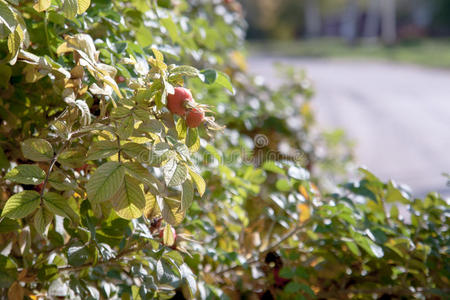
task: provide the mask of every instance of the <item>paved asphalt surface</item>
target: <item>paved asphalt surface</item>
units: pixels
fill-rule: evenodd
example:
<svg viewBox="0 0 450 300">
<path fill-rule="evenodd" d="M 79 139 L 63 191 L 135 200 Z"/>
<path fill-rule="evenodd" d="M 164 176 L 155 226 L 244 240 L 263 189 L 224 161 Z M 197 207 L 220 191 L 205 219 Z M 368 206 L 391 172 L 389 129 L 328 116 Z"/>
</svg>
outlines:
<svg viewBox="0 0 450 300">
<path fill-rule="evenodd" d="M 450 193 L 450 188 L 446 186 L 446 178 L 440 175 L 444 172 L 450 173 L 450 71 L 433 69 L 383 62 L 290 58 L 270 56 L 256 54 L 249 57 L 249 68 L 251 73 L 271 79 L 266 82 L 274 86 L 279 85 L 282 79 L 277 76 L 273 63 L 278 62 L 306 70 L 316 89 L 314 104 L 319 122 L 323 128 L 343 128 L 349 137 L 356 142 L 355 150 L 358 164 L 366 166 L 382 179 L 393 179 L 397 182 L 407 184 L 415 196 L 423 196 L 428 191 L 437 191 L 448 197 Z"/>
</svg>

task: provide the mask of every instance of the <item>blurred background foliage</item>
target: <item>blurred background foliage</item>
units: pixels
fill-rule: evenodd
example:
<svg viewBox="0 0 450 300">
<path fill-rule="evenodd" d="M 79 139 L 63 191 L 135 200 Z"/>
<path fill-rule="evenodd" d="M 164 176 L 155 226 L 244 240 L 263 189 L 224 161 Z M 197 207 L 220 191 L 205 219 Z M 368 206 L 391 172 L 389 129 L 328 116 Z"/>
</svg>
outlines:
<svg viewBox="0 0 450 300">
<path fill-rule="evenodd" d="M 291 39 L 316 36 L 341 36 L 346 37 L 347 31 L 355 31 L 354 36 L 359 37 L 372 37 L 377 36 L 381 33 L 385 16 L 395 15 L 396 26 L 401 38 L 407 38 L 425 36 L 448 36 L 450 32 L 450 4 L 445 0 L 309 0 L 298 1 L 290 0 L 270 1 L 266 0 L 241 0 L 246 14 L 246 18 L 249 24 L 248 39 Z M 370 22 L 376 22 L 375 26 Z"/>
</svg>

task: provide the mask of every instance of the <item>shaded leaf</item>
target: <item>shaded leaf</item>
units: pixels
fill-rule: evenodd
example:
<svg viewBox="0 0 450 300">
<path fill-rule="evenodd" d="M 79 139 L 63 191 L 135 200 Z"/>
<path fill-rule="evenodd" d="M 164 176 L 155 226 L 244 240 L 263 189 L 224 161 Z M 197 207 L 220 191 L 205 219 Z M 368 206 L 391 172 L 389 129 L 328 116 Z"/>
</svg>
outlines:
<svg viewBox="0 0 450 300">
<path fill-rule="evenodd" d="M 190 180 L 186 180 L 182 185 L 182 191 L 181 206 L 181 210 L 186 211 L 191 205 L 193 201 L 194 193 L 194 188 L 192 183 Z"/>
<path fill-rule="evenodd" d="M 43 202 L 45 206 L 49 210 L 55 214 L 65 217 L 69 218 L 74 217 L 75 213 L 69 205 L 67 200 L 65 198 L 58 194 L 53 192 L 49 192 L 44 194 L 43 198 Z"/>
<path fill-rule="evenodd" d="M 24 141 L 21 145 L 21 149 L 24 156 L 25 157 L 31 160 L 38 161 L 50 161 L 53 157 L 53 149 L 50 143 L 44 139 L 32 138 Z"/>
<path fill-rule="evenodd" d="M 39 166 L 35 165 L 19 165 L 6 174 L 5 178 L 14 182 L 25 184 L 37 185 L 43 182 L 45 178 L 45 172 Z"/>
<path fill-rule="evenodd" d="M 118 153 L 119 149 L 118 145 L 116 141 L 110 141 L 105 140 L 101 141 L 97 141 L 91 144 L 87 153 L 87 160 L 95 160 L 99 159 L 108 158 L 117 153 Z"/>
<path fill-rule="evenodd" d="M 37 232 L 42 236 L 46 235 L 48 228 L 49 225 L 53 219 L 53 213 L 43 207 L 40 207 L 37 211 L 34 216 L 34 225 Z"/>
</svg>

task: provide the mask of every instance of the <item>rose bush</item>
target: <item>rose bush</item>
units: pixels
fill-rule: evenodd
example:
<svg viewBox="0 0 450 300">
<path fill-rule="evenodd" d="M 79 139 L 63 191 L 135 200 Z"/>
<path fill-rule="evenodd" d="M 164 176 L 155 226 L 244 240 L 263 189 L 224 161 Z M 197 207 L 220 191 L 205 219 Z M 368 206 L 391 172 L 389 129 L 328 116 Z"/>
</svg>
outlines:
<svg viewBox="0 0 450 300">
<path fill-rule="evenodd" d="M 70 0 L 34 1 L 0 0 L 0 78 L 0 209 L 0 289 L 2 298 L 15 299 L 62 298 L 95 299 L 232 299 L 397 298 L 439 299 L 448 294 L 449 263 L 448 202 L 433 192 L 424 199 L 415 199 L 393 182 L 383 183 L 367 170 L 361 170 L 361 181 L 336 186 L 351 169 L 351 152 L 341 132 L 325 133 L 317 129 L 311 108 L 312 87 L 305 74 L 287 69 L 285 83 L 277 90 L 268 89 L 257 77 L 247 75 L 242 49 L 245 26 L 239 4 L 234 1 L 168 0 L 140 1 Z M 183 86 L 186 95 L 177 99 L 176 108 L 172 107 L 171 100 Z M 194 101 L 184 101 L 190 92 Z"/>
</svg>

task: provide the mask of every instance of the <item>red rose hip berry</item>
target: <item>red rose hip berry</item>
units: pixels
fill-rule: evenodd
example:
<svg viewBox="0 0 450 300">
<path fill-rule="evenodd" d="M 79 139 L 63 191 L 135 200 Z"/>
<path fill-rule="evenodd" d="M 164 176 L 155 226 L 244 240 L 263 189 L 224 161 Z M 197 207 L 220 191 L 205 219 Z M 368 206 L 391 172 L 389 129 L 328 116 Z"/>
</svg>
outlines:
<svg viewBox="0 0 450 300">
<path fill-rule="evenodd" d="M 169 94 L 167 97 L 167 107 L 170 112 L 177 115 L 184 116 L 186 112 L 185 103 L 187 101 L 193 101 L 193 98 L 191 93 L 190 90 L 182 87 L 176 87 L 174 90 L 174 94 Z"/>
<path fill-rule="evenodd" d="M 205 119 L 205 112 L 200 108 L 193 108 L 193 109 L 187 112 L 186 121 L 186 125 L 190 128 L 195 128 L 199 126 Z"/>
</svg>

